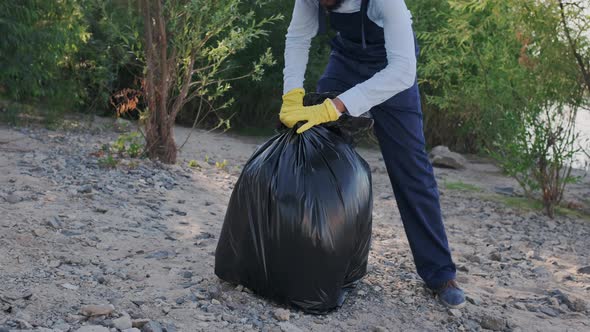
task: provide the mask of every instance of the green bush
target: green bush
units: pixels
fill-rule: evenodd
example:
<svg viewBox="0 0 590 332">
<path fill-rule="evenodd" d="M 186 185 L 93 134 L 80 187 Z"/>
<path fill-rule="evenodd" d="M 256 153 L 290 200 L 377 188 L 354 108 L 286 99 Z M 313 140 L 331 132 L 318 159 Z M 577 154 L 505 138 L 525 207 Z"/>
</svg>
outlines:
<svg viewBox="0 0 590 332">
<path fill-rule="evenodd" d="M 249 80 L 236 81 L 232 85 L 232 90 L 228 95 L 236 101 L 225 113 L 225 117 L 231 117 L 232 126 L 242 132 L 254 135 L 258 134 L 262 135 L 271 133 L 272 129 L 279 123 L 278 116 L 282 100 L 284 57 L 285 37 L 291 18 L 293 7 L 293 1 L 269 0 L 267 5 L 255 8 L 256 15 L 260 19 L 281 13 L 284 17 L 282 20 L 274 23 L 267 36 L 264 36 L 250 44 L 248 48 L 242 51 L 232 61 L 232 65 L 236 70 L 228 72 L 228 78 L 244 68 L 250 67 L 252 62 L 256 61 L 260 55 L 260 51 L 270 47 L 277 63 L 272 67 L 267 69 L 261 80 L 257 82 Z M 315 86 L 327 62 L 329 53 L 329 39 L 331 35 L 327 34 L 314 39 L 310 53 L 310 60 L 308 66 L 305 85 L 306 91 L 315 91 Z"/>
<path fill-rule="evenodd" d="M 138 33 L 138 23 L 131 0 L 72 0 L 56 1 L 34 0 L 8 0 L 0 2 L 0 62 L 2 66 L 0 73 L 0 94 L 6 98 L 20 102 L 30 102 L 42 104 L 48 115 L 63 110 L 105 110 L 108 106 L 108 98 L 117 88 L 131 86 L 135 77 L 141 73 L 141 66 L 136 65 L 138 61 L 134 57 L 134 50 L 126 47 L 139 48 Z"/>
<path fill-rule="evenodd" d="M 0 1 L 0 62 L 2 66 L 0 73 L 0 91 L 5 97 L 18 101 L 26 101 L 33 100 L 47 102 L 53 107 L 59 106 L 68 107 L 79 104 L 82 100 L 82 96 L 77 86 L 76 79 L 67 74 L 75 65 L 74 60 L 79 49 L 90 37 L 85 25 L 83 13 L 77 1 L 13 0 Z"/>
</svg>

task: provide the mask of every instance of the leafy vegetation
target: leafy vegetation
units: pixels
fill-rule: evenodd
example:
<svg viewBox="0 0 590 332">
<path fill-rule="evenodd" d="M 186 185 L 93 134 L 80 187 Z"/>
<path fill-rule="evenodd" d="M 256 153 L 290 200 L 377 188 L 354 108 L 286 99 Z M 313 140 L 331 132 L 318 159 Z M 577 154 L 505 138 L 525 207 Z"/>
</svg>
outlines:
<svg viewBox="0 0 590 332">
<path fill-rule="evenodd" d="M 6 122 L 35 117 L 27 105 L 31 104 L 42 110 L 43 117 L 55 122 L 65 110 L 123 115 L 141 119 L 147 146 L 131 145 L 129 136 L 113 145 L 131 155 L 142 155 L 145 149 L 150 157 L 174 163 L 177 149 L 171 132 L 175 121 L 211 128 L 235 129 L 252 134 L 269 134 L 277 123 L 277 114 L 281 103 L 284 38 L 292 10 L 292 2 L 277 0 L 235 0 L 225 1 L 191 0 L 172 1 L 92 0 L 7 0 L 0 2 L 0 84 L 1 116 Z M 495 157 L 505 172 L 519 182 L 528 196 L 542 201 L 548 214 L 553 214 L 568 184 L 576 180 L 571 175 L 572 156 L 580 149 L 574 122 L 576 110 L 590 107 L 590 3 L 585 0 L 526 0 L 522 1 L 466 0 L 417 0 L 407 2 L 413 15 L 414 26 L 421 48 L 418 71 L 422 95 L 426 137 L 429 146 L 444 144 L 460 152 L 482 153 Z M 331 34 L 314 38 L 305 85 L 306 91 L 313 91 L 327 61 Z M 105 155 L 105 166 L 115 163 Z"/>
</svg>

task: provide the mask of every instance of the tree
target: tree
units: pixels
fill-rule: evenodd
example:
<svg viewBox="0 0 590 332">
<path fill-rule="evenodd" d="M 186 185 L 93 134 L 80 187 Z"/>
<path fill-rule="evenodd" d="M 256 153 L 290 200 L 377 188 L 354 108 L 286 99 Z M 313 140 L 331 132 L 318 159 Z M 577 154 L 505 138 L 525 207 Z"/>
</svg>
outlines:
<svg viewBox="0 0 590 332">
<path fill-rule="evenodd" d="M 558 1 L 560 18 L 563 31 L 572 55 L 575 59 L 578 65 L 583 82 L 586 86 L 590 95 L 590 45 L 587 34 L 590 33 L 590 5 L 588 1 L 571 1 L 567 3 L 561 0 Z"/>
<path fill-rule="evenodd" d="M 146 65 L 144 79 L 144 93 L 147 103 L 146 128 L 146 145 L 148 156 L 166 163 L 176 163 L 177 149 L 173 134 L 173 128 L 176 118 L 186 103 L 194 99 L 199 100 L 199 105 L 210 111 L 228 107 L 234 100 L 225 101 L 221 106 L 214 106 L 215 101 L 231 88 L 230 81 L 250 77 L 258 80 L 263 73 L 264 66 L 273 64 L 274 60 L 269 50 L 264 53 L 248 72 L 242 75 L 228 78 L 220 76 L 231 68 L 228 60 L 258 37 L 266 34 L 265 26 L 281 18 L 281 15 L 274 15 L 257 21 L 252 10 L 244 10 L 242 0 L 215 1 L 205 0 L 141 0 L 141 9 L 144 25 L 144 48 Z M 254 0 L 248 1 L 247 5 L 263 6 L 265 1 Z"/>
<path fill-rule="evenodd" d="M 548 214 L 552 217 L 556 205 L 561 201 L 566 185 L 572 181 L 571 172 L 573 156 L 578 150 L 575 126 L 576 110 L 588 102 L 585 80 L 589 55 L 587 18 L 572 1 L 566 5 L 554 0 L 493 1 L 489 0 L 450 0 L 441 2 L 422 0 L 413 4 L 419 37 L 423 45 L 419 68 L 419 77 L 425 101 L 426 134 L 431 144 L 448 144 L 459 150 L 473 152 L 489 152 L 496 158 L 506 173 L 516 178 L 528 195 L 542 200 Z"/>
</svg>

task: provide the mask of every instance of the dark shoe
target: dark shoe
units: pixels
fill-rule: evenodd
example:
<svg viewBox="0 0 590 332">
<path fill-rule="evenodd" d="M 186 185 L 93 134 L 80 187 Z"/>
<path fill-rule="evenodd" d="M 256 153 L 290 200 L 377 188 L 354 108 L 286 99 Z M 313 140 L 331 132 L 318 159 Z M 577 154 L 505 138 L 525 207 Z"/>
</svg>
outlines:
<svg viewBox="0 0 590 332">
<path fill-rule="evenodd" d="M 433 290 L 436 296 L 443 305 L 452 309 L 457 309 L 461 308 L 465 306 L 465 296 L 464 291 L 460 289 L 456 281 L 454 280 L 449 280 L 440 288 Z"/>
</svg>

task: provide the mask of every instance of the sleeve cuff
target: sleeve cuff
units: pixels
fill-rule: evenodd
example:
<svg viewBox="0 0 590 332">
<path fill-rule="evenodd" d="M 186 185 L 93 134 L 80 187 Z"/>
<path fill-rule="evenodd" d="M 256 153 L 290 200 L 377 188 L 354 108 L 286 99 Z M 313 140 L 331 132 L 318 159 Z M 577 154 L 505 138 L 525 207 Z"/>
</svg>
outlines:
<svg viewBox="0 0 590 332">
<path fill-rule="evenodd" d="M 343 102 L 347 109 L 348 113 L 352 116 L 357 116 L 357 117 L 370 110 L 371 107 L 365 96 L 358 89 L 353 87 L 347 91 L 337 97 Z"/>
</svg>

